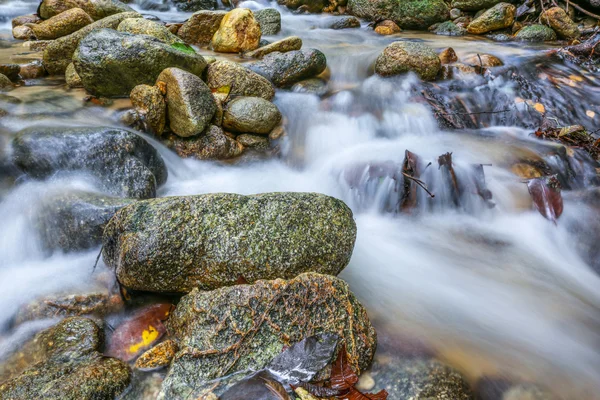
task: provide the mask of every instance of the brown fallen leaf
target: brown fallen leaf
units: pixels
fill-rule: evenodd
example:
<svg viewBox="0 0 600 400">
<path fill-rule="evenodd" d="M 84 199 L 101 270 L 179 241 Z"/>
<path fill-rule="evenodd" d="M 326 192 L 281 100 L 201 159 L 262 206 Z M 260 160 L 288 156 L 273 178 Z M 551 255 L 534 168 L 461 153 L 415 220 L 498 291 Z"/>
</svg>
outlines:
<svg viewBox="0 0 600 400">
<path fill-rule="evenodd" d="M 559 218 L 563 211 L 563 201 L 561 193 L 561 186 L 556 175 L 532 179 L 527 182 L 529 192 L 536 208 L 542 216 L 554 222 Z"/>
</svg>

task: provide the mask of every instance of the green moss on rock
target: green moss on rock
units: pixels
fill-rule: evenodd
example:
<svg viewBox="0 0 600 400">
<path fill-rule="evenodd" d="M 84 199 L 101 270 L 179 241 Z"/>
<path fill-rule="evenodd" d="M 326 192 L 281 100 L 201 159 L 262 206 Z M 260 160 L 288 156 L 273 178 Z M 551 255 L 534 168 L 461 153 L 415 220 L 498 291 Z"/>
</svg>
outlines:
<svg viewBox="0 0 600 400">
<path fill-rule="evenodd" d="M 358 17 L 373 20 L 391 20 L 395 22 L 403 29 L 427 29 L 431 24 L 442 22 L 449 19 L 449 8 L 443 0 L 348 0 L 348 9 L 349 13 Z"/>
</svg>

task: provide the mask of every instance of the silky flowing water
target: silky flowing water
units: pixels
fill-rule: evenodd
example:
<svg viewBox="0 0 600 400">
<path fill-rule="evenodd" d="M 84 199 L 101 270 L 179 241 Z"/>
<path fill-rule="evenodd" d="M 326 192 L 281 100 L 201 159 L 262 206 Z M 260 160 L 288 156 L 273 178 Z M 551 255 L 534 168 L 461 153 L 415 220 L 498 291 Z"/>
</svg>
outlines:
<svg viewBox="0 0 600 400">
<path fill-rule="evenodd" d="M 306 47 L 315 47 L 326 53 L 330 72 L 329 94 L 322 99 L 312 94 L 278 91 L 275 100 L 286 120 L 287 137 L 280 141 L 273 157 L 251 159 L 232 164 L 183 160 L 146 135 L 165 158 L 170 178 L 158 193 L 162 196 L 223 192 L 248 194 L 275 191 L 315 191 L 342 198 L 354 211 L 359 233 L 351 262 L 341 275 L 365 305 L 379 332 L 381 352 L 417 342 L 433 351 L 437 357 L 460 369 L 473 382 L 483 376 L 538 383 L 564 399 L 600 399 L 600 282 L 593 253 L 597 244 L 598 211 L 580 200 L 582 192 L 590 191 L 596 172 L 593 161 L 577 151 L 566 161 L 554 144 L 530 137 L 542 118 L 533 103 L 545 102 L 548 114 L 559 118 L 562 125 L 581 124 L 592 130 L 598 125 L 599 76 L 549 61 L 543 54 L 549 47 L 518 43 L 498 43 L 482 38 L 449 38 L 407 31 L 392 37 L 377 36 L 363 23 L 362 29 L 336 31 L 324 28 L 332 15 L 294 15 L 284 9 L 280 37 L 299 35 Z M 98 190 L 78 177 L 12 183 L 6 166 L 0 185 L 0 354 L 29 332 L 41 328 L 40 323 L 10 330 L 11 318 L 18 307 L 31 299 L 61 290 L 78 291 L 93 283 L 95 274 L 103 274 L 103 265 L 92 271 L 99 248 L 83 253 L 49 254 L 42 250 L 33 222 L 36 207 L 45 196 L 72 188 Z M 532 102 L 519 101 L 515 82 L 501 72 L 492 79 L 465 76 L 457 80 L 438 83 L 434 90 L 453 90 L 471 112 L 508 111 L 477 115 L 480 129 L 441 131 L 431 110 L 413 95 L 422 86 L 414 75 L 385 80 L 372 76 L 371 64 L 384 47 L 394 40 L 422 40 L 438 50 L 450 46 L 462 57 L 479 51 L 498 55 L 511 68 L 530 79 Z M 0 106 L 11 113 L 0 120 L 0 145 L 8 158 L 8 143 L 16 131 L 31 125 L 119 125 L 117 111 L 128 105 L 128 100 L 118 100 L 109 108 L 84 104 L 84 90 L 67 90 L 61 78 L 43 78 L 7 93 L 21 100 L 18 104 L 6 96 L 0 97 Z M 569 176 L 571 194 L 565 194 L 564 213 L 555 225 L 533 209 L 525 181 L 510 170 L 521 159 L 542 159 L 557 173 Z M 436 196 L 432 199 L 420 190 L 419 207 L 410 213 L 398 213 L 391 207 L 398 202 L 397 184 L 392 178 L 366 179 L 366 166 L 388 161 L 401 164 L 408 149 L 430 165 L 423 178 Z M 449 186 L 437 166 L 437 157 L 451 151 L 458 179 L 469 178 L 472 164 L 483 164 L 487 186 L 493 195 L 494 208 L 477 195 L 465 196 L 455 208 Z M 37 3 L 25 1 L 0 2 L 0 62 L 17 62 L 38 57 L 10 38 L 10 18 L 35 11 Z M 172 10 L 163 12 L 145 11 L 166 21 L 182 21 L 190 15 Z M 247 1 L 243 6 L 255 8 L 277 5 Z"/>
</svg>

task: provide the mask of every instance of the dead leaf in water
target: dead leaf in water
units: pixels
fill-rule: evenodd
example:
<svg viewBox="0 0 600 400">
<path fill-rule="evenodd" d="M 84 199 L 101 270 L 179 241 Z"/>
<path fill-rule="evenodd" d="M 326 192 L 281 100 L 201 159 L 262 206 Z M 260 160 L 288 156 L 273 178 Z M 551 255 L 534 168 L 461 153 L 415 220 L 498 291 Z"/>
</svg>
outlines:
<svg viewBox="0 0 600 400">
<path fill-rule="evenodd" d="M 528 182 L 528 189 L 536 208 L 545 218 L 554 222 L 559 218 L 563 211 L 563 201 L 561 193 L 561 187 L 560 183 L 555 175 L 546 177 L 533 179 Z"/>
</svg>

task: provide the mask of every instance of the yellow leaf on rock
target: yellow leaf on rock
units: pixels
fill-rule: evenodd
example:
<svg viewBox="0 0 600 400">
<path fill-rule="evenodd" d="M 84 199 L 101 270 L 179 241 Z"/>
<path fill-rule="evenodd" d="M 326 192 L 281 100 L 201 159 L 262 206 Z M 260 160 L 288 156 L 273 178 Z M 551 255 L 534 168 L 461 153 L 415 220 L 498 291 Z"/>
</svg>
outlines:
<svg viewBox="0 0 600 400">
<path fill-rule="evenodd" d="M 213 89 L 213 93 L 228 94 L 230 93 L 231 88 L 232 87 L 228 85 L 224 85 L 215 89 Z"/>
<path fill-rule="evenodd" d="M 595 112 L 591 110 L 587 110 L 586 113 L 586 114 L 588 117 L 593 119 L 595 116 Z"/>
<path fill-rule="evenodd" d="M 154 342 L 159 337 L 159 333 L 157 329 L 150 324 L 147 329 L 142 332 L 142 340 L 134 344 L 129 347 L 129 352 L 133 354 L 137 353 L 141 349 L 148 346 Z"/>
</svg>

